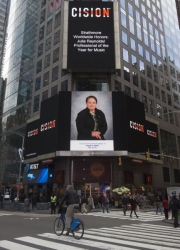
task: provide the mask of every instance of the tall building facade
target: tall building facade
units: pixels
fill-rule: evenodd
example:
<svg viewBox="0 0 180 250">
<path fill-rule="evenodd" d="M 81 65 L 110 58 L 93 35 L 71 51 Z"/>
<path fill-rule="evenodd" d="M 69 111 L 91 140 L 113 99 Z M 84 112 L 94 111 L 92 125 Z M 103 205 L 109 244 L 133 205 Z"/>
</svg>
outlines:
<svg viewBox="0 0 180 250">
<path fill-rule="evenodd" d="M 84 70 L 72 72 L 65 67 L 65 48 L 66 24 L 68 17 L 66 9 L 66 1 L 55 0 L 49 1 L 44 0 L 40 1 L 27 0 L 16 3 L 11 3 L 9 23 L 7 32 L 8 38 L 4 77 L 6 78 L 5 95 L 3 104 L 2 125 L 2 136 L 7 143 L 6 144 L 16 148 L 21 145 L 21 137 L 12 133 L 12 131 L 24 134 L 26 122 L 30 123 L 40 118 L 41 102 L 61 92 L 82 91 L 123 92 L 127 95 L 143 103 L 146 120 L 157 125 L 159 140 L 159 150 L 156 155 L 161 157 L 161 161 L 155 158 L 147 162 L 141 152 L 133 156 L 130 151 L 122 160 L 123 164 L 118 166 L 118 156 L 113 156 L 108 159 L 110 163 L 112 178 L 109 184 L 111 190 L 121 184 L 130 187 L 133 192 L 137 192 L 164 193 L 166 187 L 180 184 L 180 171 L 179 166 L 180 146 L 179 94 L 180 88 L 179 76 L 180 72 L 179 61 L 179 36 L 178 21 L 176 9 L 176 1 L 154 0 L 121 0 L 113 4 L 119 14 L 116 21 L 118 20 L 119 47 L 114 54 L 120 54 L 119 63 L 120 67 L 113 72 L 100 70 L 89 71 Z M 34 190 L 38 193 L 45 193 L 49 190 L 55 189 L 62 189 L 65 183 L 74 182 L 71 178 L 73 166 L 84 161 L 92 163 L 107 160 L 104 156 L 79 158 L 70 156 L 63 157 L 53 154 L 46 154 L 25 161 L 26 164 L 43 164 L 46 159 L 51 158 L 54 171 L 64 175 L 60 182 L 40 185 L 26 183 L 24 187 L 27 192 Z M 88 193 L 91 186 L 94 191 L 98 189 L 100 182 L 103 186 L 108 183 L 103 179 L 97 183 L 87 181 L 74 183 L 76 189 Z M 145 176 L 149 176 L 150 182 L 144 180 Z M 153 155 L 154 151 L 149 153 Z"/>
</svg>

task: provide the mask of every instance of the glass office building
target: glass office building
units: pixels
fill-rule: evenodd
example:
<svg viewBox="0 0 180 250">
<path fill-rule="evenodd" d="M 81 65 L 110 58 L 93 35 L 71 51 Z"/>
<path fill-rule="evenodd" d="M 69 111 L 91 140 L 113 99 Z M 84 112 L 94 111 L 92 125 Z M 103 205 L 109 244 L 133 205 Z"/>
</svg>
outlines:
<svg viewBox="0 0 180 250">
<path fill-rule="evenodd" d="M 160 148 L 159 154 L 163 157 L 163 164 L 158 165 L 152 162 L 148 169 L 140 165 L 128 165 L 124 159 L 124 165 L 119 169 L 117 165 L 117 157 L 112 159 L 113 173 L 112 187 L 119 186 L 119 182 L 126 184 L 122 178 L 124 170 L 134 171 L 134 180 L 129 187 L 138 191 L 143 184 L 143 175 L 147 173 L 152 175 L 154 181 L 144 189 L 150 192 L 165 192 L 165 187 L 180 184 L 179 160 L 180 154 L 180 122 L 179 114 L 180 102 L 179 98 L 180 84 L 179 29 L 176 4 L 176 0 L 118 0 L 119 15 L 120 61 L 121 69 L 112 73 L 98 72 L 78 72 L 74 73 L 63 70 L 63 31 L 65 18 L 64 13 L 64 1 L 56 0 L 49 1 L 45 0 L 38 1 L 28 0 L 23 1 L 19 0 L 18 3 L 11 2 L 10 15 L 7 33 L 8 38 L 6 55 L 4 64 L 5 68 L 3 76 L 6 80 L 2 119 L 2 138 L 7 147 L 15 148 L 20 147 L 22 138 L 10 132 L 14 131 L 24 134 L 26 122 L 36 120 L 40 115 L 41 101 L 55 95 L 60 91 L 122 91 L 126 94 L 144 103 L 144 108 L 147 120 L 154 122 L 158 125 Z M 65 180 L 68 182 L 71 170 L 71 157 L 55 159 L 55 167 L 66 172 Z"/>
</svg>

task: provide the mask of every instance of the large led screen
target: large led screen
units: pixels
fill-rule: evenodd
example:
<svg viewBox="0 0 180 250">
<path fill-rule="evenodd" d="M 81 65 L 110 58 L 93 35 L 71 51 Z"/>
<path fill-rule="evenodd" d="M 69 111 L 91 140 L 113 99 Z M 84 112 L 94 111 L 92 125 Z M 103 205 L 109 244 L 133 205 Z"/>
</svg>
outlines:
<svg viewBox="0 0 180 250">
<path fill-rule="evenodd" d="M 48 183 L 52 183 L 54 180 L 54 175 L 53 170 L 46 168 L 42 168 L 44 169 L 32 170 L 27 171 L 29 172 L 24 171 L 23 180 L 23 184 L 31 184 L 31 183 L 33 184 L 38 183 L 36 184 Z"/>
<path fill-rule="evenodd" d="M 67 68 L 72 70 L 76 70 L 80 71 L 85 70 L 98 70 L 105 71 L 115 69 L 114 35 L 114 27 L 113 6 L 113 2 L 97 2 L 69 1 L 68 36 L 68 51 Z"/>
<path fill-rule="evenodd" d="M 88 92 L 73 92 L 71 99 L 71 133 L 70 150 L 73 151 L 81 151 L 79 150 L 86 151 L 107 151 L 114 150 L 113 135 L 113 128 L 112 105 L 112 92 L 92 92 L 86 91 Z"/>
</svg>

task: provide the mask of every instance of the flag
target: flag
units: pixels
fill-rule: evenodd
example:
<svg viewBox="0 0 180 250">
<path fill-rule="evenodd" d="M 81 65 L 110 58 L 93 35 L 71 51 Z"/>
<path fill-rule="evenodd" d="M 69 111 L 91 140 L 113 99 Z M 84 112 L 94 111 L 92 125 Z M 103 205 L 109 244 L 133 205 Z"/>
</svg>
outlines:
<svg viewBox="0 0 180 250">
<path fill-rule="evenodd" d="M 56 0 L 56 11 L 61 5 L 61 0 Z"/>
<path fill-rule="evenodd" d="M 54 4 L 55 3 L 51 2 L 50 1 L 49 6 L 50 13 L 53 13 L 53 10 Z"/>
</svg>

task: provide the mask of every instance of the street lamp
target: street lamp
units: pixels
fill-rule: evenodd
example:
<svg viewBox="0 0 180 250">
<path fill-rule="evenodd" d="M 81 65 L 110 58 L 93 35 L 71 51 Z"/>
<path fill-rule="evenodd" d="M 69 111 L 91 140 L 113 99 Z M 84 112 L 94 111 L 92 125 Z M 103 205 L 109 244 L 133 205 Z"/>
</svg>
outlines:
<svg viewBox="0 0 180 250">
<path fill-rule="evenodd" d="M 24 143 L 24 136 L 22 134 L 12 131 L 7 131 L 10 133 L 16 134 L 22 137 L 22 147 L 18 150 L 20 158 L 20 160 L 19 173 L 17 179 L 17 185 L 20 181 L 21 177 L 22 165 L 23 161 L 23 157 Z M 17 195 L 19 198 L 19 187 L 17 190 Z"/>
</svg>

